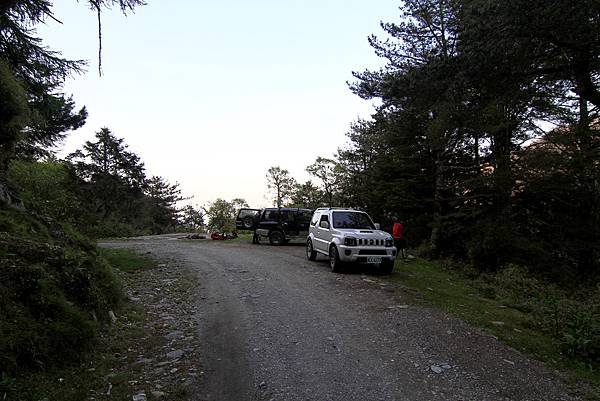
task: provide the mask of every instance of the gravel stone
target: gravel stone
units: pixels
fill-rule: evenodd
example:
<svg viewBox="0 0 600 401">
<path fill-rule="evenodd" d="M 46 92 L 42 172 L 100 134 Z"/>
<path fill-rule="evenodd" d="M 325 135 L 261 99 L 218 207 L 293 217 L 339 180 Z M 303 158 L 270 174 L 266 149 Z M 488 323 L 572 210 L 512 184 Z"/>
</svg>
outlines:
<svg viewBox="0 0 600 401">
<path fill-rule="evenodd" d="M 167 357 L 172 360 L 175 359 L 179 359 L 184 356 L 184 351 L 182 350 L 175 350 L 167 353 Z"/>
<path fill-rule="evenodd" d="M 538 362 L 505 345 L 488 334 L 443 311 L 406 303 L 401 289 L 385 278 L 369 278 L 373 271 L 366 266 L 350 267 L 346 274 L 331 274 L 327 259 L 319 255 L 316 262 L 307 261 L 303 243 L 280 246 L 221 241 L 179 241 L 172 235 L 142 237 L 104 245 L 118 247 L 128 247 L 141 252 L 152 251 L 152 256 L 168 261 L 161 269 L 149 270 L 155 277 L 139 290 L 140 303 L 148 304 L 165 336 L 176 331 L 197 332 L 197 338 L 192 340 L 194 352 L 181 361 L 177 373 L 160 376 L 160 380 L 183 381 L 193 366 L 200 374 L 192 401 L 219 400 L 366 400 L 431 401 L 435 400 L 490 401 L 571 401 L 580 399 L 570 394 L 560 375 Z M 177 291 L 176 286 L 191 282 L 190 294 L 184 296 Z M 244 274 L 261 280 L 241 280 Z M 167 324 L 160 316 L 174 316 Z M 181 352 L 189 346 L 177 343 Z M 163 279 L 178 279 L 170 284 Z M 161 301 L 167 302 L 164 306 L 155 306 Z M 252 298 L 259 293 L 260 300 Z"/>
<path fill-rule="evenodd" d="M 445 370 L 440 367 L 435 365 L 431 365 L 433 366 L 430 366 L 431 371 L 432 371 L 437 374 L 439 374 L 443 372 Z"/>
</svg>

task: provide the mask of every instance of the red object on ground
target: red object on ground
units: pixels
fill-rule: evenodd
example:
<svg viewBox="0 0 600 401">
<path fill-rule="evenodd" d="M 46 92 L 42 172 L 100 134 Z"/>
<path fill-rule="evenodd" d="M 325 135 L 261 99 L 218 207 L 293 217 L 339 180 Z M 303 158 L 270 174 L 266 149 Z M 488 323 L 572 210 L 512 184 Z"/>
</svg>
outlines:
<svg viewBox="0 0 600 401">
<path fill-rule="evenodd" d="M 211 234 L 211 239 L 214 240 L 223 240 L 227 239 L 225 235 L 221 233 L 215 232 Z"/>
</svg>

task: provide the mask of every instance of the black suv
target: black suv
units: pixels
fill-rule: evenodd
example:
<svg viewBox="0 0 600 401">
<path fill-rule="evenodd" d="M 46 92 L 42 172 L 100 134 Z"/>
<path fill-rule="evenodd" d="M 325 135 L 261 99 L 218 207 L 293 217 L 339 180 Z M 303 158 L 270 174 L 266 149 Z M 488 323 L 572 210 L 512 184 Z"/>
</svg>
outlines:
<svg viewBox="0 0 600 401">
<path fill-rule="evenodd" d="M 236 219 L 236 228 L 240 230 L 254 230 L 253 243 L 259 243 L 260 239 L 264 237 L 268 238 L 271 245 L 280 245 L 294 239 L 306 239 L 312 214 L 312 210 L 308 209 L 292 208 L 267 208 L 263 209 L 240 209 Z"/>
</svg>

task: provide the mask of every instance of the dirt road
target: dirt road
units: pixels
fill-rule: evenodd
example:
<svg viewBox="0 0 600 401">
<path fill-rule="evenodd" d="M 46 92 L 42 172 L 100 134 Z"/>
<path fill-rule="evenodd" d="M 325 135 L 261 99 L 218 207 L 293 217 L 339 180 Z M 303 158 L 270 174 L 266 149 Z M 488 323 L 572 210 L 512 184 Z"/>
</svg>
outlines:
<svg viewBox="0 0 600 401">
<path fill-rule="evenodd" d="M 158 236 L 106 245 L 132 248 L 144 252 L 149 252 L 162 259 L 173 260 L 193 271 L 197 281 L 198 334 L 203 345 L 203 356 L 197 363 L 204 373 L 200 391 L 192 397 L 196 400 L 489 400 L 571 400 L 557 376 L 542 365 L 505 346 L 492 337 L 442 312 L 408 304 L 400 290 L 387 284 L 384 277 L 372 276 L 360 271 L 347 274 L 332 274 L 325 259 L 320 258 L 315 262 L 306 261 L 303 245 L 278 247 L 213 241 L 182 241 L 170 236 Z"/>
</svg>

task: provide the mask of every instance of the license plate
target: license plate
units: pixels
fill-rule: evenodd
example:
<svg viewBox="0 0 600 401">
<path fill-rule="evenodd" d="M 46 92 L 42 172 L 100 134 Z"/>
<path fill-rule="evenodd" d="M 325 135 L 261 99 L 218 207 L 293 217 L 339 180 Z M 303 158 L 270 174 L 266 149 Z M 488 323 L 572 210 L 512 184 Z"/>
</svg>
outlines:
<svg viewBox="0 0 600 401">
<path fill-rule="evenodd" d="M 367 257 L 367 263 L 369 263 L 378 264 L 382 262 L 382 258 L 380 257 Z"/>
</svg>

